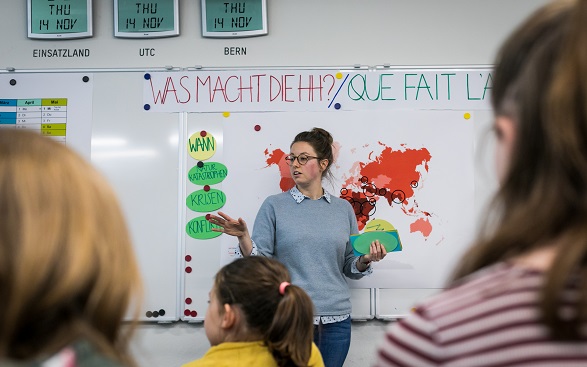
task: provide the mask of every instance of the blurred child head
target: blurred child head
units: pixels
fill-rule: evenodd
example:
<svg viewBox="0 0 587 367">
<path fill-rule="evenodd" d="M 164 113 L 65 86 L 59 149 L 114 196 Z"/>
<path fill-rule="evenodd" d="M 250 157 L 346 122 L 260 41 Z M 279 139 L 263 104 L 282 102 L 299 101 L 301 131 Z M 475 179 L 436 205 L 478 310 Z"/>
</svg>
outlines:
<svg viewBox="0 0 587 367">
<path fill-rule="evenodd" d="M 24 360 L 55 353 L 67 345 L 79 339 L 86 340 L 107 356 L 128 364 L 132 362 L 126 351 L 129 335 L 121 333 L 121 322 L 129 307 L 131 301 L 139 301 L 140 283 L 138 270 L 124 218 L 114 193 L 104 179 L 90 164 L 64 145 L 34 132 L 0 129 L 0 280 L 0 358 Z"/>
<path fill-rule="evenodd" d="M 514 31 L 503 44 L 497 56 L 493 76 L 492 102 L 495 115 L 495 129 L 498 140 L 497 149 L 497 165 L 501 186 L 494 200 L 493 210 L 477 244 L 464 255 L 455 274 L 455 278 L 460 278 L 482 267 L 545 247 L 556 248 L 556 256 L 548 270 L 546 283 L 541 296 L 541 315 L 556 339 L 573 339 L 577 337 L 581 323 L 576 320 L 586 320 L 587 311 L 582 309 L 575 319 L 563 319 L 559 310 L 562 291 L 571 279 L 587 279 L 587 163 L 587 0 L 562 0 L 551 2 L 540 8 Z M 583 291 L 579 304 L 587 305 L 587 292 Z"/>
</svg>

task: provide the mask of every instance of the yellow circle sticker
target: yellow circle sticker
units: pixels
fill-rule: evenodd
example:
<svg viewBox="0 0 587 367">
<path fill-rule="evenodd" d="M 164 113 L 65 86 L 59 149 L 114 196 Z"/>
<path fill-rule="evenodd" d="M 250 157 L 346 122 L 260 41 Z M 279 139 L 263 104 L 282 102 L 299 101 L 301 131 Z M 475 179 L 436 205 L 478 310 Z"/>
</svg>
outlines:
<svg viewBox="0 0 587 367">
<path fill-rule="evenodd" d="M 188 152 L 191 157 L 199 161 L 206 160 L 213 156 L 215 154 L 217 146 L 216 140 L 211 134 L 204 131 L 200 131 L 191 135 L 188 141 Z"/>
<path fill-rule="evenodd" d="M 377 231 L 391 231 L 395 230 L 395 227 L 389 222 L 385 220 L 379 219 L 375 219 L 368 222 L 364 230 L 364 232 Z"/>
</svg>

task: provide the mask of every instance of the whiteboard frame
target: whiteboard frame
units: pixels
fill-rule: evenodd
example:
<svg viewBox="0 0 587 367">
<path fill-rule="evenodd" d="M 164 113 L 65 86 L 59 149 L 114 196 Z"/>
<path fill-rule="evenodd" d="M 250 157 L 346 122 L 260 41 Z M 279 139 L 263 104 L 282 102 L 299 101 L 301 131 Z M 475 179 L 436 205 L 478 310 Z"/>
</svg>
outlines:
<svg viewBox="0 0 587 367">
<path fill-rule="evenodd" d="M 351 296 L 351 301 L 357 298 L 353 298 L 352 294 L 360 291 L 369 290 L 369 310 L 368 314 L 360 313 L 355 313 L 354 310 L 351 314 L 352 321 L 366 321 L 371 320 L 375 318 L 375 288 L 350 288 Z M 356 304 L 353 304 L 353 309 L 356 309 Z"/>
<path fill-rule="evenodd" d="M 432 295 L 441 291 L 444 289 L 430 288 L 409 288 L 404 289 L 390 288 L 375 288 L 375 318 L 381 320 L 387 321 L 400 319 L 405 317 L 410 314 L 416 304 L 424 299 L 426 299 Z M 395 310 L 394 312 L 387 311 L 387 308 L 382 307 L 382 302 L 384 298 L 381 293 L 381 289 L 388 291 L 395 292 L 403 297 L 398 297 L 399 302 L 392 306 Z"/>
</svg>

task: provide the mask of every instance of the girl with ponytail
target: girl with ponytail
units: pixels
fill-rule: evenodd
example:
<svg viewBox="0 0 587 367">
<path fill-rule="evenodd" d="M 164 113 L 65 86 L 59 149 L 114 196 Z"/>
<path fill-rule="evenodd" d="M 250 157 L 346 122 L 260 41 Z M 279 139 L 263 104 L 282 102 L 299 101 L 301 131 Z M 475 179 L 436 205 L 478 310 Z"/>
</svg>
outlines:
<svg viewBox="0 0 587 367">
<path fill-rule="evenodd" d="M 290 283 L 290 277 L 286 267 L 276 260 L 259 256 L 238 259 L 220 269 L 216 275 L 213 287 L 210 292 L 210 302 L 205 318 L 204 324 L 206 335 L 211 345 L 210 350 L 200 359 L 184 365 L 184 367 L 203 367 L 207 366 L 222 367 L 245 367 L 252 366 L 275 367 L 324 367 L 321 355 L 313 341 L 313 304 L 303 289 Z"/>
<path fill-rule="evenodd" d="M 379 350 L 378 366 L 406 365 L 421 366 L 445 365 L 476 366 L 587 366 L 587 0 L 561 0 L 549 2 L 539 9 L 514 31 L 502 46 L 495 63 L 492 94 L 496 139 L 496 165 L 500 186 L 485 224 L 476 242 L 463 257 L 457 267 L 450 288 L 418 306 L 413 314 L 390 328 Z"/>
</svg>

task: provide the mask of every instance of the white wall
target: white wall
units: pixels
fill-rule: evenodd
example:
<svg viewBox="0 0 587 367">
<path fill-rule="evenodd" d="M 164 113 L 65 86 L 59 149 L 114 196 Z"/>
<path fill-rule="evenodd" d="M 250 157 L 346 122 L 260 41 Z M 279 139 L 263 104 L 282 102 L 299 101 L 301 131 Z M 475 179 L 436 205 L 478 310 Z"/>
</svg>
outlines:
<svg viewBox="0 0 587 367">
<path fill-rule="evenodd" d="M 487 65 L 492 63 L 495 52 L 500 43 L 518 22 L 547 0 L 415 0 L 411 1 L 389 0 L 298 0 L 294 1 L 268 0 L 269 18 L 269 36 L 244 39 L 205 39 L 201 37 L 200 8 L 198 0 L 180 0 L 180 37 L 140 40 L 119 39 L 113 37 L 113 0 L 94 0 L 94 38 L 64 41 L 31 40 L 26 37 L 26 1 L 0 0 L 2 7 L 0 14 L 0 50 L 0 69 L 11 67 L 18 69 L 54 69 L 151 68 L 169 65 L 176 67 L 239 67 L 254 66 L 263 67 L 379 65 L 383 64 L 425 66 Z M 202 325 L 179 322 L 171 324 L 141 324 L 137 331 L 133 349 L 141 366 L 176 366 L 201 356 L 209 348 Z M 371 365 L 374 358 L 374 351 L 387 323 L 379 320 L 353 323 L 351 348 L 345 367 Z M 34 49 L 89 48 L 89 58 L 45 58 L 33 57 Z M 247 55 L 229 56 L 224 54 L 224 47 L 246 47 Z M 143 48 L 153 48 L 154 56 L 138 56 Z M 479 188 L 483 194 L 489 186 L 481 184 Z"/>
<path fill-rule="evenodd" d="M 497 45 L 519 20 L 547 0 L 414 0 L 410 1 L 390 0 L 298 0 L 294 1 L 268 0 L 269 35 L 244 39 L 213 39 L 201 37 L 200 4 L 199 0 L 180 0 L 180 36 L 160 39 L 125 39 L 113 37 L 113 0 L 94 0 L 94 34 L 92 38 L 73 40 L 33 40 L 26 37 L 26 1 L 1 0 L 0 25 L 2 52 L 0 68 L 13 67 L 18 69 L 73 68 L 142 68 L 172 66 L 187 67 L 198 65 L 210 67 L 249 66 L 321 66 L 378 65 L 382 64 L 439 66 L 491 64 Z M 48 48 L 89 48 L 90 56 L 86 58 L 33 58 L 33 50 Z M 246 56 L 224 56 L 224 47 L 247 47 Z M 153 48 L 155 56 L 138 56 L 142 48 Z"/>
</svg>

